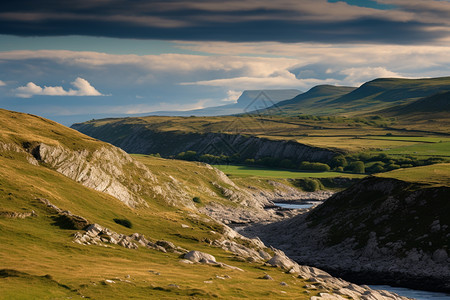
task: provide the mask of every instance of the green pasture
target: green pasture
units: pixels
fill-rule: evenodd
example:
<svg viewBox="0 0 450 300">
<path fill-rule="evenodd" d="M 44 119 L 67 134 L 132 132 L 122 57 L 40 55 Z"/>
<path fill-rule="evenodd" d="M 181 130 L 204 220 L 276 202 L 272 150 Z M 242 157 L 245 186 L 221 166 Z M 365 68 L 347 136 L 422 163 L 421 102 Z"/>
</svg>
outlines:
<svg viewBox="0 0 450 300">
<path fill-rule="evenodd" d="M 294 179 L 299 178 L 305 178 L 309 177 L 318 178 L 344 177 L 348 177 L 353 178 L 363 177 L 362 175 L 345 173 L 337 172 L 310 172 L 304 171 L 288 170 L 274 169 L 266 167 L 249 166 L 237 165 L 213 165 L 217 168 L 223 172 L 228 175 L 242 177 L 258 177 L 281 178 L 290 178 Z"/>
<path fill-rule="evenodd" d="M 408 146 L 398 147 L 393 148 L 384 150 L 383 153 L 394 155 L 409 155 L 425 157 L 450 157 L 450 142 L 437 143 L 420 143 Z"/>
</svg>

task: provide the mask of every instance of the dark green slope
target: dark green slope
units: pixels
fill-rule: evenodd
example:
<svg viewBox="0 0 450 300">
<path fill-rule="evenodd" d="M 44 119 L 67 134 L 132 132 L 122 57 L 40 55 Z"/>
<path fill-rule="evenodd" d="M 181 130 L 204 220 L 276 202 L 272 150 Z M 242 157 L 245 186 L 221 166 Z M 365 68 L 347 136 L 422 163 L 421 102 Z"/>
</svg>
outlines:
<svg viewBox="0 0 450 300">
<path fill-rule="evenodd" d="M 431 96 L 435 94 L 450 91 L 450 77 L 443 77 L 439 78 L 412 79 L 390 78 L 380 78 L 365 83 L 358 88 L 323 85 L 314 87 L 307 92 L 299 95 L 292 99 L 281 102 L 265 111 L 267 113 L 281 115 L 305 114 L 322 115 L 341 114 L 360 115 L 388 109 L 409 104 L 418 99 Z M 419 104 L 415 109 L 420 110 Z"/>
<path fill-rule="evenodd" d="M 429 96 L 444 91 L 450 91 L 450 77 L 444 77 L 440 78 L 420 79 L 379 78 L 366 83 L 357 89 L 329 103 L 330 107 L 341 108 L 350 111 L 362 110 L 366 112 L 372 110 L 379 108 L 384 108 L 407 103 L 410 101 Z"/>
<path fill-rule="evenodd" d="M 338 98 L 339 97 L 349 93 L 357 88 L 354 87 L 340 86 L 324 85 L 320 85 L 312 88 L 308 91 L 288 100 L 282 101 L 275 105 L 277 107 L 272 107 L 267 110 L 270 111 L 277 110 L 281 113 L 289 114 L 298 113 L 309 113 L 310 110 L 325 105 L 329 102 Z"/>
<path fill-rule="evenodd" d="M 419 113 L 422 112 L 450 112 L 450 91 L 446 92 L 441 92 L 437 94 L 427 97 L 425 97 L 407 105 L 390 109 L 385 112 L 392 113 L 398 115 Z"/>
</svg>

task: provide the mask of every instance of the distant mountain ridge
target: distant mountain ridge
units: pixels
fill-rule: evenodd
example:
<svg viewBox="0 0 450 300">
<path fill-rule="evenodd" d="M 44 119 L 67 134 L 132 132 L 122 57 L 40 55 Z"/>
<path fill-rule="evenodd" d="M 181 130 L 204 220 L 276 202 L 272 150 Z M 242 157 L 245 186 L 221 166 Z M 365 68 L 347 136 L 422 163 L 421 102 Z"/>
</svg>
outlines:
<svg viewBox="0 0 450 300">
<path fill-rule="evenodd" d="M 325 115 L 336 114 L 361 114 L 378 111 L 400 105 L 405 105 L 424 97 L 429 97 L 435 94 L 450 91 L 450 77 L 442 77 L 438 78 L 411 79 L 395 78 L 380 78 L 365 83 L 358 88 L 323 85 L 314 87 L 305 93 L 301 94 L 290 100 L 278 102 L 275 110 L 273 106 L 266 111 L 269 113 L 275 113 L 279 112 L 289 115 L 301 113 L 306 114 Z"/>
</svg>

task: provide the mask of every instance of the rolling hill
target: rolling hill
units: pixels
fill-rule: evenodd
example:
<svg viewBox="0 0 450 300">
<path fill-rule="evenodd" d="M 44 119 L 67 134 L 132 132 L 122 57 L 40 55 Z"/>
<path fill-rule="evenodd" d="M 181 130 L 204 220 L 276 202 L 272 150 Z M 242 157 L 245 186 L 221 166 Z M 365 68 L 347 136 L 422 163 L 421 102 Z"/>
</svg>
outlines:
<svg viewBox="0 0 450 300">
<path fill-rule="evenodd" d="M 403 299 L 395 295 L 357 286 L 333 277 L 317 269 L 298 265 L 278 250 L 266 248 L 259 240 L 245 238 L 204 214 L 209 203 L 234 209 L 249 210 L 255 205 L 256 190 L 261 197 L 260 189 L 265 187 L 259 182 L 258 188 L 242 189 L 219 171 L 205 164 L 173 161 L 149 157 L 135 159 L 114 146 L 91 138 L 49 120 L 26 114 L 0 110 L 0 281 L 0 297 L 8 299 L 44 299 L 67 298 L 121 299 L 128 298 L 140 299 L 157 298 L 163 299 L 222 298 L 226 299 L 259 298 L 283 299 L 290 298 L 309 299 L 316 296 L 330 297 L 334 294 L 357 298 L 365 294 L 377 299 Z M 279 195 L 278 185 L 272 193 Z M 314 281 L 318 286 L 308 285 Z"/>
<path fill-rule="evenodd" d="M 427 113 L 450 113 L 450 90 L 445 92 L 441 92 L 430 96 L 425 97 L 403 106 L 391 108 L 383 112 L 386 114 L 390 114 L 398 116 L 414 114 Z"/>
<path fill-rule="evenodd" d="M 261 111 L 261 113 L 268 114 L 274 114 L 291 115 L 296 114 L 311 113 L 319 107 L 323 107 L 327 105 L 327 103 L 336 99 L 355 90 L 357 88 L 352 87 L 325 85 L 320 85 L 312 88 L 306 92 L 298 95 L 292 99 L 281 101 L 274 106 L 267 109 L 267 111 Z"/>
<path fill-rule="evenodd" d="M 302 113 L 302 114 L 325 115 L 348 115 L 352 116 L 368 114 L 384 109 L 394 108 L 400 105 L 405 105 L 424 97 L 428 97 L 441 92 L 450 91 L 450 77 L 443 77 L 441 78 L 411 79 L 391 78 L 380 78 L 365 83 L 358 88 L 331 86 L 317 86 L 305 93 L 299 95 L 291 100 L 283 101 L 266 111 L 267 114 L 273 114 L 290 115 Z"/>
</svg>

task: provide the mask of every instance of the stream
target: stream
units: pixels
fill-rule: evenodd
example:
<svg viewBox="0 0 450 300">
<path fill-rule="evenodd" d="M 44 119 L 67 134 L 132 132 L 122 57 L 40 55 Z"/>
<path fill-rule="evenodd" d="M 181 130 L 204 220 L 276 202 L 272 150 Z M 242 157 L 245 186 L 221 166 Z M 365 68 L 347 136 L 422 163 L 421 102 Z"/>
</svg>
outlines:
<svg viewBox="0 0 450 300">
<path fill-rule="evenodd" d="M 370 288 L 378 290 L 387 290 L 387 291 L 395 293 L 401 296 L 407 297 L 419 300 L 429 300 L 427 299 L 436 300 L 449 300 L 450 298 L 450 294 L 435 292 L 424 291 L 420 290 L 416 290 L 405 288 L 399 287 L 395 287 L 384 285 L 369 285 Z"/>
</svg>

